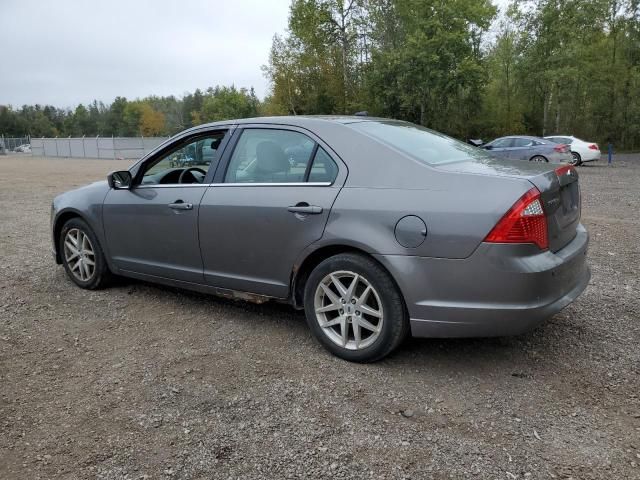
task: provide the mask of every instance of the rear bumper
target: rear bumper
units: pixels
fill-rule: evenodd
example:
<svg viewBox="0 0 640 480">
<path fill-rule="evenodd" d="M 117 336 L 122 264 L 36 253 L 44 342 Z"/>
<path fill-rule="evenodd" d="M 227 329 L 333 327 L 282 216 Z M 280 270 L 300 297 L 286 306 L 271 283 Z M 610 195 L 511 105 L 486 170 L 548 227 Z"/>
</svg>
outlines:
<svg viewBox="0 0 640 480">
<path fill-rule="evenodd" d="M 417 337 L 461 337 L 514 335 L 528 331 L 572 302 L 584 291 L 591 277 L 586 261 L 588 234 L 583 226 L 579 225 L 576 237 L 559 252 L 541 252 L 533 245 L 481 244 L 470 258 L 457 260 L 402 256 L 378 256 L 379 261 L 385 265 L 396 279 L 405 298 L 411 321 L 411 334 Z"/>
<path fill-rule="evenodd" d="M 581 158 L 582 162 L 598 161 L 601 157 L 601 153 L 598 149 L 598 151 L 593 150 L 589 150 L 581 154 Z"/>
</svg>

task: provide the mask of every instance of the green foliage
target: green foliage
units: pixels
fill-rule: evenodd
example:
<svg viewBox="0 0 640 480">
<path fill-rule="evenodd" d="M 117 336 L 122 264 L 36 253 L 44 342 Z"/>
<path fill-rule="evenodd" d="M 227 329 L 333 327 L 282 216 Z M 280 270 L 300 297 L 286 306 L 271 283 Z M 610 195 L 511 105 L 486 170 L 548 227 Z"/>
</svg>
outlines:
<svg viewBox="0 0 640 480">
<path fill-rule="evenodd" d="M 216 86 L 203 92 L 198 89 L 180 99 L 173 96 L 163 97 L 151 96 L 141 99 L 130 101 L 123 97 L 116 97 L 112 104 L 106 106 L 102 103 L 95 101 L 88 105 L 79 105 L 73 110 L 57 109 L 51 106 L 24 106 L 16 111 L 10 106 L 0 106 L 0 132 L 6 136 L 21 136 L 27 134 L 37 137 L 72 136 L 142 136 L 171 135 L 190 127 L 207 122 L 226 119 L 259 116 L 263 107 L 252 89 Z M 268 111 L 274 114 L 282 113 L 279 107 L 270 102 Z"/>
<path fill-rule="evenodd" d="M 514 0 L 498 19 L 495 4 L 488 0 L 292 0 L 287 35 L 274 37 L 269 63 L 263 69 L 272 86 L 268 111 L 296 114 L 352 113 L 364 109 L 374 114 L 413 121 L 459 137 L 483 136 L 487 138 L 505 134 L 528 133 L 537 135 L 567 133 L 602 142 L 611 137 L 621 148 L 640 148 L 640 13 L 638 0 Z"/>
<path fill-rule="evenodd" d="M 201 113 L 197 119 L 201 122 L 210 122 L 229 119 L 244 118 L 254 117 L 258 115 L 258 108 L 259 102 L 253 89 L 249 91 L 243 88 L 239 90 L 233 86 L 229 87 L 217 87 L 208 89 L 202 105 Z"/>
</svg>

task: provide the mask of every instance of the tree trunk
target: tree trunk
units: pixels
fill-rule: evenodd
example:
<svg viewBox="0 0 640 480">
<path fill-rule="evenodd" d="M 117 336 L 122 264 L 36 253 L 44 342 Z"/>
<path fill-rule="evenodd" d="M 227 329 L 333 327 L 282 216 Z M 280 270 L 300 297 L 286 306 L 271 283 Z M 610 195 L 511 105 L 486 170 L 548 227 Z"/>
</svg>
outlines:
<svg viewBox="0 0 640 480">
<path fill-rule="evenodd" d="M 542 136 L 545 136 L 547 132 L 546 129 L 548 118 L 549 109 L 552 103 L 553 97 L 553 90 L 549 90 L 548 97 L 547 99 L 545 95 L 543 110 L 543 119 L 542 132 Z"/>
</svg>

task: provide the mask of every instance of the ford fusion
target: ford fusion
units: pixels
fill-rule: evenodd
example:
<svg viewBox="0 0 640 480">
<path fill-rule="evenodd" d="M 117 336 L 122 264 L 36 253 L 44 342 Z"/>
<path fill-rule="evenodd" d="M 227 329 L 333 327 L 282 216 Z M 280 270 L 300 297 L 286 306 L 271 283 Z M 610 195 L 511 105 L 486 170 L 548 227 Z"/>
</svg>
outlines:
<svg viewBox="0 0 640 480">
<path fill-rule="evenodd" d="M 351 361 L 374 361 L 387 356 L 409 334 L 416 337 L 508 336 L 529 330 L 576 299 L 585 288 L 591 276 L 585 259 L 589 236 L 580 222 L 581 208 L 578 175 L 572 166 L 493 159 L 488 153 L 412 123 L 365 117 L 278 117 L 219 122 L 192 128 L 170 139 L 126 170 L 112 173 L 105 180 L 60 195 L 53 201 L 51 223 L 55 258 L 75 284 L 86 289 L 102 288 L 113 274 L 256 302 L 274 299 L 304 310 L 311 332 L 331 353 Z"/>
</svg>

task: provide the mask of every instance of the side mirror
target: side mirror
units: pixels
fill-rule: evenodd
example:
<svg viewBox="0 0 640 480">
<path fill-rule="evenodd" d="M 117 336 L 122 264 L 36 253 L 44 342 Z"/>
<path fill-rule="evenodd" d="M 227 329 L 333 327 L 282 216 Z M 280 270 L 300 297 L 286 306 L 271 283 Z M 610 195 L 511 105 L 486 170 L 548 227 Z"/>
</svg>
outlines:
<svg viewBox="0 0 640 480">
<path fill-rule="evenodd" d="M 488 150 L 492 150 L 493 148 L 493 146 L 491 145 L 482 145 L 481 149 L 482 148 Z"/>
<path fill-rule="evenodd" d="M 118 171 L 110 173 L 107 178 L 108 182 L 110 188 L 115 189 L 130 189 L 132 182 L 132 177 L 129 171 Z"/>
</svg>

